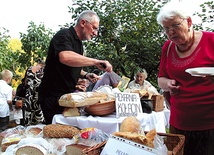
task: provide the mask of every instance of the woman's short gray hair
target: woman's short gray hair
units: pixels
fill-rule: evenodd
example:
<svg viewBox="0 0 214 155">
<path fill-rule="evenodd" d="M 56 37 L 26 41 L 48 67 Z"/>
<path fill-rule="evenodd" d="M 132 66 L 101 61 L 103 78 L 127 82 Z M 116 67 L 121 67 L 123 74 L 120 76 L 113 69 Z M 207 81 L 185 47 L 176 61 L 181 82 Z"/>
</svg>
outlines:
<svg viewBox="0 0 214 155">
<path fill-rule="evenodd" d="M 81 12 L 78 18 L 77 23 L 78 25 L 79 23 L 82 19 L 86 20 L 90 22 L 94 22 L 92 21 L 94 16 L 96 16 L 99 22 L 100 20 L 97 14 L 97 13 L 91 10 L 86 10 L 82 12 Z"/>
<path fill-rule="evenodd" d="M 144 69 L 141 69 L 137 70 L 137 71 L 135 75 L 136 77 L 137 73 L 142 73 L 143 74 L 145 79 L 148 77 L 148 74 L 146 70 Z"/>
<path fill-rule="evenodd" d="M 158 24 L 160 24 L 162 26 L 163 21 L 167 19 L 171 19 L 175 17 L 176 16 L 178 16 L 182 18 L 186 18 L 191 17 L 192 13 L 189 11 L 192 9 L 188 9 L 186 4 L 182 2 L 179 2 L 171 0 L 172 1 L 170 1 L 163 6 L 160 10 L 160 11 L 157 16 L 157 20 Z"/>
</svg>

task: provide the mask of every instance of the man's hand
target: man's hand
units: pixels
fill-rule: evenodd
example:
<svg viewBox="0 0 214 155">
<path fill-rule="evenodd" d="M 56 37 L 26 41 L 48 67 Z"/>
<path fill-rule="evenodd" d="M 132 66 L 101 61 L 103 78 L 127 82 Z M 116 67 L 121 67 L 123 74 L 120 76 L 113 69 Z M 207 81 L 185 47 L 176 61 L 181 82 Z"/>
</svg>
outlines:
<svg viewBox="0 0 214 155">
<path fill-rule="evenodd" d="M 100 78 L 101 80 L 100 76 L 97 75 L 93 73 L 88 73 L 86 76 L 87 79 L 93 83 L 97 82 Z"/>
<path fill-rule="evenodd" d="M 97 64 L 96 63 L 97 68 L 101 69 L 102 70 L 107 72 L 111 72 L 112 70 L 112 65 L 106 60 L 99 60 Z"/>
</svg>

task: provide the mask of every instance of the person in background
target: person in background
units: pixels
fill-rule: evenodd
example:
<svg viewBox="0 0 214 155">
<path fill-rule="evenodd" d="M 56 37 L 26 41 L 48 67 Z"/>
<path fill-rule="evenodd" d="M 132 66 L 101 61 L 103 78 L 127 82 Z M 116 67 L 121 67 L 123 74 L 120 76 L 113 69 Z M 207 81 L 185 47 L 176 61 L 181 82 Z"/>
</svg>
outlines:
<svg viewBox="0 0 214 155">
<path fill-rule="evenodd" d="M 97 82 L 92 83 L 94 82 L 90 82 L 88 87 L 87 87 L 86 91 L 92 91 L 94 87 Z M 100 76 L 101 72 L 101 70 L 97 69 L 95 69 L 91 72 L 97 75 L 98 76 Z"/>
<path fill-rule="evenodd" d="M 132 90 L 136 90 L 134 89 L 140 90 L 144 90 L 142 89 L 148 90 L 149 88 L 150 92 L 153 92 L 153 94 L 159 94 L 157 90 L 150 82 L 146 80 L 148 76 L 148 74 L 146 70 L 144 69 L 139 69 L 136 73 L 134 78 L 136 78 L 128 84 L 128 88 Z"/>
<path fill-rule="evenodd" d="M 77 89 L 73 92 L 86 92 L 87 91 L 87 87 L 91 84 L 90 83 L 88 79 L 84 79 L 80 78 L 79 79 L 75 87 Z"/>
<path fill-rule="evenodd" d="M 97 91 L 95 90 L 101 86 L 107 85 L 112 87 L 113 88 L 117 87 L 118 84 L 121 79 L 121 77 L 114 72 L 112 71 L 113 72 L 108 73 L 110 72 L 106 72 L 101 75 L 99 80 L 97 81 L 92 90 L 93 91 Z"/>
<path fill-rule="evenodd" d="M 214 149 L 213 145 L 214 141 L 214 84 L 213 80 L 214 76 L 192 76 L 188 73 L 184 71 L 189 68 L 204 67 L 214 67 L 214 50 L 213 46 L 214 42 L 214 33 L 212 32 L 200 31 L 194 30 L 192 18 L 188 8 L 181 2 L 170 1 L 163 6 L 157 16 L 157 21 L 163 28 L 165 34 L 169 39 L 164 44 L 162 48 L 162 53 L 160 61 L 160 66 L 158 76 L 158 86 L 165 91 L 170 93 L 170 133 L 185 135 L 184 155 L 210 155 L 214 154 Z"/>
<path fill-rule="evenodd" d="M 44 116 L 46 124 L 52 124 L 52 119 L 55 114 L 62 114 L 64 107 L 59 106 L 58 101 L 61 96 L 65 94 L 74 92 L 77 89 L 75 88 L 79 78 L 84 78 L 89 80 L 92 82 L 96 82 L 100 77 L 93 73 L 88 73 L 83 70 L 83 66 L 96 66 L 98 69 L 110 72 L 112 71 L 112 65 L 108 61 L 104 60 L 100 60 L 92 58 L 87 57 L 83 55 L 83 47 L 82 40 L 90 40 L 94 37 L 98 35 L 99 25 L 100 20 L 97 14 L 93 11 L 89 10 L 85 10 L 80 14 L 74 27 L 72 26 L 67 29 L 62 29 L 55 34 L 51 40 L 46 61 L 46 65 L 44 71 L 44 75 L 41 83 L 39 89 L 39 102 L 41 106 Z"/>
<path fill-rule="evenodd" d="M 10 84 L 13 77 L 13 73 L 10 71 L 5 69 L 1 72 L 0 89 L 0 132 L 1 132 L 8 128 L 9 122 L 10 109 L 12 108 L 12 104 L 13 88 L 8 84 Z"/>
<path fill-rule="evenodd" d="M 41 82 L 41 80 L 43 76 L 43 71 L 45 64 L 46 63 L 42 60 L 40 59 L 36 62 L 38 63 L 34 66 L 31 66 L 27 69 L 25 74 L 26 74 L 25 78 L 26 86 L 26 92 L 24 101 L 25 107 L 25 120 L 24 124 L 27 125 L 35 125 L 43 122 L 44 120 L 43 114 L 40 106 L 38 103 L 38 89 Z"/>
</svg>

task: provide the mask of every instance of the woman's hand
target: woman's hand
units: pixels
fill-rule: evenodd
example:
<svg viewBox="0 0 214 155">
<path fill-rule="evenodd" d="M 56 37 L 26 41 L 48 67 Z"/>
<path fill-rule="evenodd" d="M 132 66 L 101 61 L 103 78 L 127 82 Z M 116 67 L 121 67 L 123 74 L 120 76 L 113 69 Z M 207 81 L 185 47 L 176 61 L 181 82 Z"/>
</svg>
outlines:
<svg viewBox="0 0 214 155">
<path fill-rule="evenodd" d="M 170 92 L 170 95 L 174 95 L 179 93 L 179 88 L 181 87 L 177 84 L 176 80 L 167 78 L 168 77 L 159 77 L 158 80 L 158 84 L 161 89 L 166 92 Z"/>
<path fill-rule="evenodd" d="M 170 79 L 169 81 L 168 79 L 167 86 L 169 90 L 170 94 L 170 95 L 174 95 L 178 94 L 180 86 L 178 86 L 176 81 L 172 79 Z"/>
</svg>

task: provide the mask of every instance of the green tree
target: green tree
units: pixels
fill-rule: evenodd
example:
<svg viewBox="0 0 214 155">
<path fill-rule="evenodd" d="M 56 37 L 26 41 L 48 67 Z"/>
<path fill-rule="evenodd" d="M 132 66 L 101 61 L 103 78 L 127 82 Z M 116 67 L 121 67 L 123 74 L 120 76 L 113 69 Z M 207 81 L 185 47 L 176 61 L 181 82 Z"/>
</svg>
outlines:
<svg viewBox="0 0 214 155">
<path fill-rule="evenodd" d="M 198 13 L 197 11 L 194 15 L 195 15 L 201 18 L 202 19 L 202 23 L 200 23 L 194 26 L 196 30 L 203 30 L 203 29 L 207 31 L 211 31 L 214 32 L 214 24 L 213 26 L 214 18 L 214 2 L 212 1 L 208 1 L 200 5 L 201 9 L 201 11 L 200 9 Z"/>
<path fill-rule="evenodd" d="M 37 26 L 34 22 L 31 21 L 29 24 L 26 34 L 22 33 L 20 33 L 20 36 L 22 44 L 22 49 L 25 52 L 19 55 L 19 60 L 21 67 L 21 68 L 25 68 L 34 64 L 34 63 L 38 58 L 42 58 L 42 59 L 46 57 L 51 38 L 52 38 L 53 34 L 52 30 L 50 29 L 45 28 L 44 24 L 42 24 L 42 23 Z"/>
<path fill-rule="evenodd" d="M 100 27 L 99 36 L 91 42 L 87 43 L 86 47 L 87 55 L 91 57 L 99 58 L 108 60 L 113 64 L 114 70 L 118 70 L 124 75 L 128 77 L 133 78 L 134 74 L 138 68 L 145 68 L 149 74 L 149 80 L 154 81 L 153 84 L 156 84 L 157 74 L 161 52 L 161 48 L 163 44 L 166 39 L 162 32 L 160 27 L 156 21 L 156 16 L 162 3 L 158 4 L 152 0 L 131 0 L 127 1 L 123 0 L 104 0 L 98 1 L 94 0 L 90 1 L 74 0 L 73 1 L 76 6 L 70 8 L 70 12 L 73 14 L 72 18 L 76 19 L 78 14 L 83 10 L 90 9 L 96 11 L 101 19 L 100 23 Z"/>
<path fill-rule="evenodd" d="M 16 61 L 14 60 L 17 60 L 17 56 L 15 52 L 13 52 L 12 48 L 8 46 L 10 39 L 9 30 L 8 30 L 5 28 L 1 28 L 0 37 L 0 71 L 5 70 L 3 69 L 8 69 L 12 71 L 14 73 L 15 73 L 16 67 Z"/>
<path fill-rule="evenodd" d="M 101 59 L 106 59 L 110 61 L 114 68 L 114 70 L 119 70 L 124 75 L 132 79 L 133 79 L 134 74 L 138 68 L 145 68 L 149 74 L 148 78 L 153 85 L 157 86 L 157 75 L 158 71 L 161 52 L 162 45 L 167 40 L 166 36 L 162 33 L 162 29 L 157 23 L 156 18 L 160 8 L 168 1 L 140 0 L 128 0 L 130 1 L 122 0 L 94 0 L 90 1 L 86 0 L 73 0 L 74 6 L 69 8 L 72 15 L 72 19 L 76 20 L 78 14 L 84 10 L 88 10 L 88 9 L 96 11 L 100 18 L 100 27 L 99 36 L 92 41 L 85 44 L 86 48 L 87 56 L 93 57 Z M 203 10 L 209 6 L 210 10 L 214 10 L 214 7 L 212 6 L 212 2 L 206 4 L 206 6 L 201 5 Z M 207 21 L 205 12 L 196 14 L 202 18 L 203 18 L 203 22 Z M 204 27 L 200 27 L 196 25 L 197 29 L 201 29 Z"/>
</svg>

